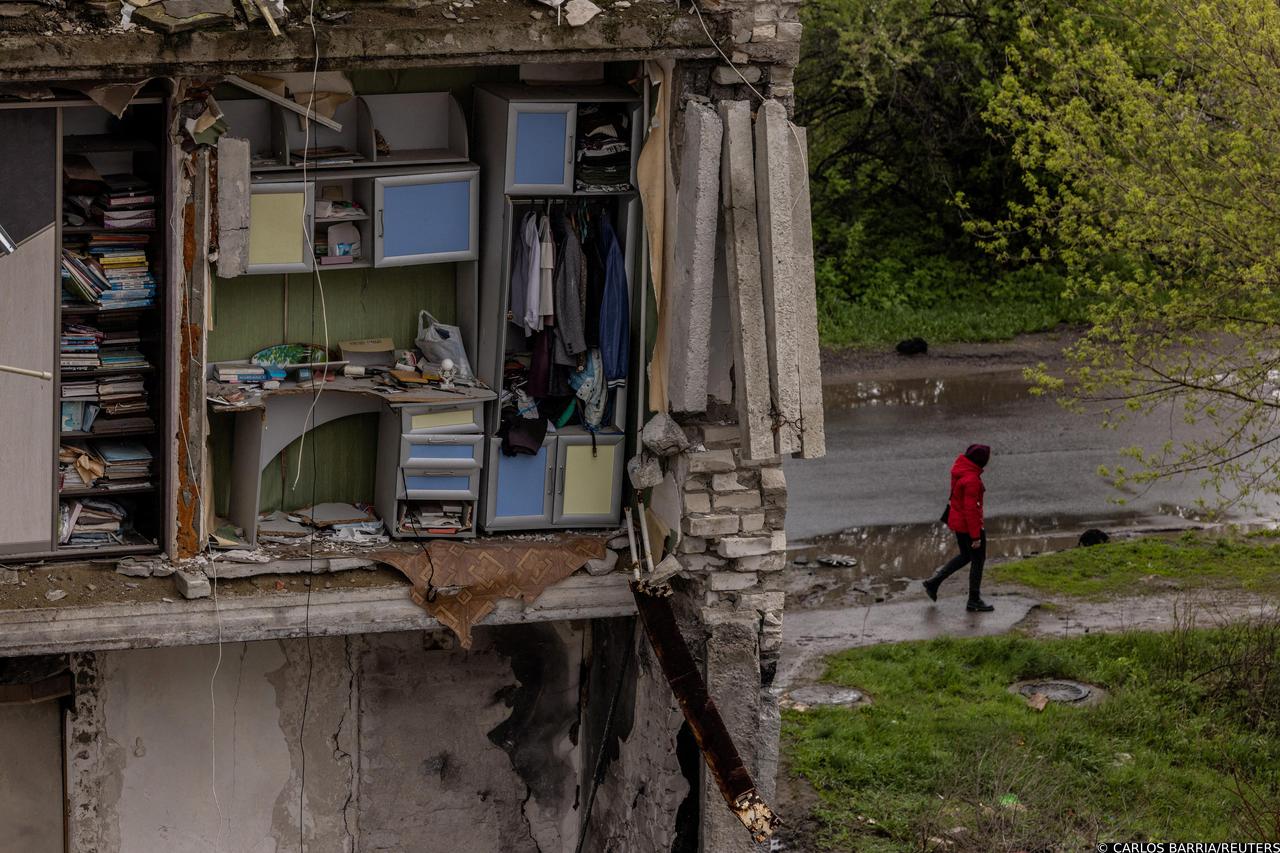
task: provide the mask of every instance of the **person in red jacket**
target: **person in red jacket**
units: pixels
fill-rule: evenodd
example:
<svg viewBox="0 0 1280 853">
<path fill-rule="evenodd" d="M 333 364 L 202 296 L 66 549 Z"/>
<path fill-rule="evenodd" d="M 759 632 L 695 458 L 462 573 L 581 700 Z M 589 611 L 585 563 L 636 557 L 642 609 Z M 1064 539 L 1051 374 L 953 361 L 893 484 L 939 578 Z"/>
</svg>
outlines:
<svg viewBox="0 0 1280 853">
<path fill-rule="evenodd" d="M 981 599 L 980 590 L 986 553 L 986 541 L 983 513 L 983 501 L 985 489 L 982 479 L 982 472 L 990 458 L 990 447 L 980 444 L 971 444 L 955 461 L 951 469 L 951 489 L 944 520 L 955 534 L 960 553 L 922 583 L 931 601 L 936 601 L 939 587 L 945 579 L 963 567 L 969 565 L 969 591 L 966 610 L 972 612 L 991 612 L 994 608 Z"/>
</svg>

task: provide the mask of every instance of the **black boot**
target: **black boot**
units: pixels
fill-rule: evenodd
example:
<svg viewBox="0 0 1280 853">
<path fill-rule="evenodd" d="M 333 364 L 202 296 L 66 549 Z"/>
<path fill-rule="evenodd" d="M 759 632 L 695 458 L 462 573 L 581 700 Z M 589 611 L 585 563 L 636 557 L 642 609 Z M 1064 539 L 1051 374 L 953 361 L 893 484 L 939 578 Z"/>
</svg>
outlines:
<svg viewBox="0 0 1280 853">
<path fill-rule="evenodd" d="M 922 584 L 926 593 L 931 600 L 936 602 L 939 588 L 946 575 L 943 574 L 941 570 L 937 570 L 930 578 L 924 580 Z"/>
<path fill-rule="evenodd" d="M 970 576 L 969 593 L 965 611 L 972 612 L 992 612 L 995 608 L 983 600 L 980 594 L 980 590 L 984 567 L 982 560 L 976 560 L 970 570 Z"/>
</svg>

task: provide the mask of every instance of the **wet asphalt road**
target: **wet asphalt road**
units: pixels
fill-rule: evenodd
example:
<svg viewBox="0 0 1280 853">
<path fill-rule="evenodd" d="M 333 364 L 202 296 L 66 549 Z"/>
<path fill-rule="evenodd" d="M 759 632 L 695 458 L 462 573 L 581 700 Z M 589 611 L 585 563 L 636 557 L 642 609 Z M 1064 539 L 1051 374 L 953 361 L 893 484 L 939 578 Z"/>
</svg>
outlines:
<svg viewBox="0 0 1280 853">
<path fill-rule="evenodd" d="M 1152 449 L 1190 429 L 1165 412 L 1109 430 L 1101 428 L 1097 414 L 1071 414 L 1051 399 L 1030 396 L 1018 369 L 956 378 L 871 381 L 824 387 L 828 455 L 822 460 L 786 460 L 789 497 L 787 528 L 790 541 L 797 543 L 855 528 L 936 522 L 946 502 L 951 462 L 970 442 L 991 444 L 994 454 L 985 474 L 987 519 L 1005 519 L 1005 526 L 1026 521 L 1041 527 L 1080 530 L 1093 525 L 1107 529 L 1140 516 L 1148 526 L 1166 516 L 1171 523 L 1180 523 L 1179 508 L 1192 508 L 1204 491 L 1196 478 L 1162 482 L 1141 493 L 1122 494 L 1097 474 L 1100 465 L 1126 464 L 1122 449 L 1138 444 Z M 1241 520 L 1257 518 L 1257 512 L 1243 509 L 1232 516 Z M 1260 508 L 1273 515 L 1275 503 Z M 1125 506 L 1112 502 L 1125 497 Z"/>
</svg>

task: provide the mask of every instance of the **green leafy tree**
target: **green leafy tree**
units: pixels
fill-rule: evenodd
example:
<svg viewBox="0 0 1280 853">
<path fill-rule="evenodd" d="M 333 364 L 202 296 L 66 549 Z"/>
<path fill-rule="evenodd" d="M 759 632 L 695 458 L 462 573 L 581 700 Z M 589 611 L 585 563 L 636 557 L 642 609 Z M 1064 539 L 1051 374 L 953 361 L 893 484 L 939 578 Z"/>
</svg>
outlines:
<svg viewBox="0 0 1280 853">
<path fill-rule="evenodd" d="M 809 0 L 803 7 L 805 42 L 796 84 L 799 121 L 808 125 L 820 294 L 827 303 L 858 303 L 877 309 L 920 308 L 962 300 L 1056 299 L 1062 284 L 1055 275 L 1039 275 L 1039 261 L 987 255 L 964 226 L 966 216 L 996 217 L 1008 198 L 1023 193 L 1022 169 L 1005 140 L 991 134 L 983 113 L 996 92 L 1023 15 L 1034 19 L 1051 13 L 1055 0 L 893 0 Z"/>
<path fill-rule="evenodd" d="M 1042 387 L 1062 390 L 1077 403 L 1101 403 L 1112 417 L 1169 406 L 1196 428 L 1154 452 L 1135 452 L 1137 471 L 1110 471 L 1121 482 L 1194 471 L 1220 487 L 1231 481 L 1250 490 L 1280 491 L 1275 473 L 1280 458 L 1280 16 L 1275 0 L 1084 0 L 1051 20 L 1023 18 L 1017 47 L 987 116 L 1006 135 L 1026 189 L 1002 219 L 975 229 L 999 257 L 1053 259 L 1065 264 L 1073 292 L 1089 299 L 1090 331 L 1072 350 L 1068 378 L 1038 375 Z"/>
</svg>

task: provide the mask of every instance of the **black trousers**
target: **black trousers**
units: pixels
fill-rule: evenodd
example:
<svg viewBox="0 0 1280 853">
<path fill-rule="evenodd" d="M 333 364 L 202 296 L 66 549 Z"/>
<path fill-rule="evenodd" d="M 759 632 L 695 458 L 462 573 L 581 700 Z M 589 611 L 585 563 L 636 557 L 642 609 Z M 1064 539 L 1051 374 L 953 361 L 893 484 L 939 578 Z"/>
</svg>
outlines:
<svg viewBox="0 0 1280 853">
<path fill-rule="evenodd" d="M 986 552 L 986 542 L 985 531 L 980 540 L 980 545 L 975 547 L 973 537 L 966 533 L 956 531 L 955 535 L 960 553 L 937 571 L 932 579 L 938 584 L 965 566 L 969 564 L 969 599 L 974 600 L 979 599 Z"/>
</svg>

